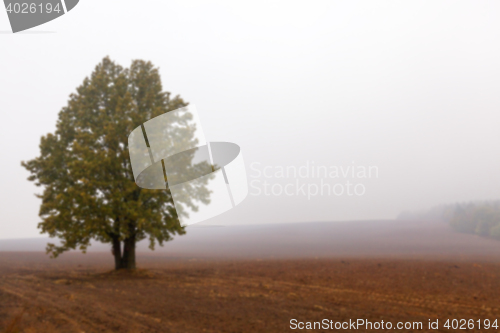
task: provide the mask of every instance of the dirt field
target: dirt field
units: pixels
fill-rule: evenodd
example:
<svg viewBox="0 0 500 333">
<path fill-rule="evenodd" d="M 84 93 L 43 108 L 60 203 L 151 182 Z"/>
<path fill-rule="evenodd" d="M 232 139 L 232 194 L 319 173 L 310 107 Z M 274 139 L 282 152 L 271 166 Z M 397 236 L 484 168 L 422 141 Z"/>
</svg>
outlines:
<svg viewBox="0 0 500 333">
<path fill-rule="evenodd" d="M 428 319 L 439 319 L 440 329 L 435 331 L 450 332 L 442 326 L 447 319 L 495 319 L 500 317 L 500 262 L 477 260 L 471 257 L 456 261 L 423 258 L 361 259 L 349 258 L 277 260 L 243 259 L 229 260 L 174 258 L 141 254 L 138 259 L 141 268 L 135 275 L 111 272 L 112 258 L 109 253 L 67 254 L 56 260 L 50 260 L 42 253 L 0 252 L 0 332 L 283 332 L 290 331 L 290 320 L 307 321 L 363 319 L 395 323 L 409 321 L 423 323 L 423 329 L 387 330 L 407 332 L 427 331 Z M 497 332 L 496 329 L 480 330 L 476 327 L 467 331 Z M 362 327 L 357 332 L 367 331 Z"/>
</svg>

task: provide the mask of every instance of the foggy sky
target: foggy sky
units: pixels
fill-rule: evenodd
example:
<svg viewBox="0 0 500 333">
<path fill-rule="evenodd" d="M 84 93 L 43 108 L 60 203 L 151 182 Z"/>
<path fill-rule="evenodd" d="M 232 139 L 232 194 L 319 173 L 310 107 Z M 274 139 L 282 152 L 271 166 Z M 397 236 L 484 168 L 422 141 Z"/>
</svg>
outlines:
<svg viewBox="0 0 500 333">
<path fill-rule="evenodd" d="M 220 225 L 394 218 L 401 210 L 426 208 L 436 204 L 460 201 L 500 199 L 500 3 L 496 1 L 231 1 L 178 1 L 82 0 L 74 10 L 58 19 L 20 34 L 11 34 L 6 11 L 0 9 L 0 109 L 1 115 L 0 238 L 21 238 L 37 236 L 39 201 L 33 194 L 42 190 L 26 180 L 28 173 L 19 163 L 38 156 L 40 136 L 54 131 L 58 113 L 67 102 L 69 96 L 102 58 L 108 55 L 123 66 L 129 66 L 132 59 L 146 59 L 160 67 L 164 89 L 196 104 L 207 140 L 235 142 L 241 146 L 250 182 L 256 179 L 284 186 L 298 179 L 257 177 L 251 165 L 300 168 L 308 163 L 327 166 L 377 166 L 379 176 L 362 180 L 367 192 L 362 196 L 254 196 L 250 193 L 246 201 L 227 213 L 202 223 Z M 313 183 L 321 179 L 299 178 L 300 182 Z"/>
</svg>

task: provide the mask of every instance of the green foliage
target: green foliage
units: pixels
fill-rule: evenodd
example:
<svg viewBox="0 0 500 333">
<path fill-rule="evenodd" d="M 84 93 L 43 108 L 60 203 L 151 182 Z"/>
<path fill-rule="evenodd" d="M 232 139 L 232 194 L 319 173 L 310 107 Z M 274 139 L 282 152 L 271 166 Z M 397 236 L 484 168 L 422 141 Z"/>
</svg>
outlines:
<svg viewBox="0 0 500 333">
<path fill-rule="evenodd" d="M 92 239 L 107 243 L 114 243 L 114 254 L 120 250 L 120 242 L 124 242 L 126 251 L 128 241 L 135 250 L 135 242 L 148 237 L 151 248 L 171 239 L 173 234 L 185 234 L 184 228 L 180 226 L 169 190 L 148 190 L 139 188 L 134 181 L 127 147 L 128 135 L 132 130 L 151 118 L 187 105 L 178 95 L 172 99 L 169 92 L 163 92 L 158 70 L 151 63 L 140 60 L 133 61 L 129 69 L 116 64 L 108 58 L 104 58 L 94 71 L 70 97 L 68 105 L 60 111 L 56 131 L 41 138 L 39 157 L 21 164 L 31 172 L 30 180 L 43 187 L 42 202 L 39 214 L 42 219 L 38 226 L 42 232 L 61 239 L 63 245 L 48 244 L 47 251 L 55 257 L 66 250 L 79 248 L 85 252 Z M 209 194 L 205 191 L 198 200 L 206 201 Z"/>
<path fill-rule="evenodd" d="M 493 229 L 500 225 L 500 202 L 477 202 L 479 203 L 457 204 L 453 213 L 450 219 L 450 223 L 453 228 L 460 232 L 476 234 L 482 236 L 490 236 Z"/>
<path fill-rule="evenodd" d="M 489 236 L 500 239 L 500 201 L 495 201 L 491 202 L 474 202 L 449 205 L 444 205 L 435 207 L 427 211 L 417 212 L 403 212 L 397 217 L 401 219 L 444 221 L 449 223 L 453 228 L 459 232 L 475 234 L 482 236 Z"/>
</svg>

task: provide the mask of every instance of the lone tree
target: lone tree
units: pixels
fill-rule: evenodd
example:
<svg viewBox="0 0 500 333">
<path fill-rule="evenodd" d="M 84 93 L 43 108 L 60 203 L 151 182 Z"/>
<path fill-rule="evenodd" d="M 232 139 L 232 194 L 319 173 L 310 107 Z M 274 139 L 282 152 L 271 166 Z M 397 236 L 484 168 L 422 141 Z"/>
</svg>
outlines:
<svg viewBox="0 0 500 333">
<path fill-rule="evenodd" d="M 128 134 L 135 128 L 151 118 L 187 105 L 178 95 L 172 99 L 169 92 L 163 92 L 158 70 L 151 63 L 140 60 L 133 61 L 130 68 L 123 68 L 106 57 L 102 61 L 70 98 L 67 106 L 60 111 L 55 132 L 42 137 L 40 145 L 41 155 L 33 160 L 21 163 L 32 174 L 28 179 L 43 187 L 42 202 L 39 214 L 42 219 L 38 226 L 42 232 L 61 239 L 61 245 L 47 244 L 47 252 L 56 257 L 65 251 L 77 248 L 85 252 L 92 239 L 111 244 L 115 262 L 115 269 L 132 269 L 136 267 L 135 252 L 136 242 L 149 237 L 150 248 L 171 239 L 173 234 L 184 234 L 185 230 L 180 224 L 169 190 L 149 190 L 140 188 L 135 184 L 128 151 Z M 208 193 L 204 191 L 196 198 L 206 202 Z"/>
</svg>

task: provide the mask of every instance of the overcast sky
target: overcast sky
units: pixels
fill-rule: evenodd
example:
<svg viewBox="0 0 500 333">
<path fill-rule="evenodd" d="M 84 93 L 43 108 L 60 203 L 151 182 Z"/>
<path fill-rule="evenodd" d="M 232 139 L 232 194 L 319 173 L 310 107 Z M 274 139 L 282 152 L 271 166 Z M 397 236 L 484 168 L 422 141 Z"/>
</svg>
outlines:
<svg viewBox="0 0 500 333">
<path fill-rule="evenodd" d="M 107 55 L 126 67 L 134 59 L 146 59 L 160 67 L 164 88 L 197 105 L 207 140 L 235 142 L 241 146 L 250 182 L 254 181 L 247 199 L 233 210 L 202 223 L 219 225 L 394 218 L 400 211 L 459 201 L 500 199 L 500 2 L 496 1 L 206 1 L 180 1 L 82 0 L 71 12 L 53 21 L 20 34 L 11 34 L 6 11 L 0 9 L 0 109 L 1 115 L 0 238 L 37 237 L 39 200 L 33 194 L 41 190 L 26 180 L 28 173 L 19 163 L 38 156 L 40 136 L 54 131 L 58 112 L 67 103 L 68 97 L 103 57 Z M 365 195 L 258 195 L 256 188 L 263 190 L 263 181 L 282 186 L 296 183 L 297 179 L 256 176 L 267 165 L 269 173 L 287 165 L 298 168 L 312 163 L 329 167 L 377 166 L 378 177 L 349 180 L 364 185 Z M 300 184 L 320 184 L 321 179 L 299 178 Z M 324 179 L 329 184 L 344 183 L 347 179 Z"/>
</svg>

